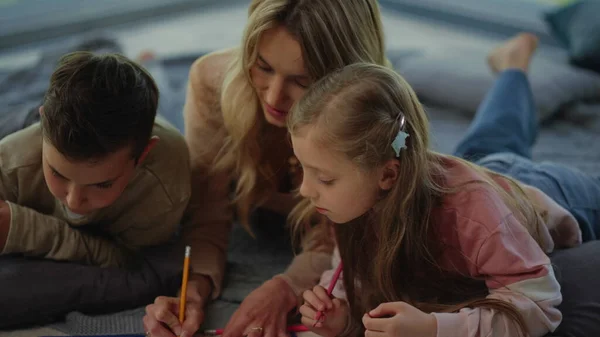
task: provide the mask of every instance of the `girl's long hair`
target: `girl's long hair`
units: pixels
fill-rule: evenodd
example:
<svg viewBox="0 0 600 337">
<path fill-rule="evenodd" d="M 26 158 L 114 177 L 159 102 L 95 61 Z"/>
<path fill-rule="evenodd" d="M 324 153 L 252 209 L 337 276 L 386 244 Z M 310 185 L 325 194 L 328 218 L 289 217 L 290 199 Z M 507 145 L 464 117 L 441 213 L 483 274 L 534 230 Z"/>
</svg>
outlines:
<svg viewBox="0 0 600 337">
<path fill-rule="evenodd" d="M 488 292 L 485 282 L 456 271 L 443 270 L 439 264 L 444 248 L 437 237 L 432 215 L 444 196 L 468 189 L 489 186 L 497 193 L 540 243 L 541 237 L 534 231 L 542 220 L 518 183 L 505 176 L 512 192 L 508 192 L 491 179 L 497 174 L 458 158 L 453 159 L 479 173 L 482 179 L 455 186 L 448 186 L 446 169 L 443 163 L 445 157 L 429 149 L 429 123 L 422 107 L 411 87 L 394 70 L 371 64 L 354 64 L 317 82 L 293 109 L 289 119 L 289 130 L 294 136 L 301 128 L 318 126 L 322 133 L 321 145 L 343 154 L 366 173 L 397 157 L 391 145 L 400 128 L 399 120 L 402 116 L 406 119 L 407 148 L 402 150 L 399 159 L 400 165 L 397 183 L 368 213 L 346 224 L 340 224 L 335 227 L 336 237 L 344 267 L 344 282 L 353 318 L 351 328 L 347 333 L 351 335 L 361 333 L 361 316 L 383 302 L 405 301 L 425 312 L 454 312 L 467 307 L 483 307 L 497 310 L 511 317 L 525 335 L 527 330 L 522 316 L 511 303 L 486 297 Z M 306 217 L 312 213 L 312 205 L 305 203 L 296 209 L 295 233 L 302 235 L 306 230 Z"/>
</svg>

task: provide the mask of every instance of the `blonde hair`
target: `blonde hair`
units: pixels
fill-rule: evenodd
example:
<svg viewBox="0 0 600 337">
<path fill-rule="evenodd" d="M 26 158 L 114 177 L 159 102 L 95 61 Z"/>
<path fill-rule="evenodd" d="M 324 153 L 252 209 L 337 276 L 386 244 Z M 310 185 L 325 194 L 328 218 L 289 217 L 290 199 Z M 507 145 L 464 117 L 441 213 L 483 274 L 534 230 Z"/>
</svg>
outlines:
<svg viewBox="0 0 600 337">
<path fill-rule="evenodd" d="M 443 271 L 437 262 L 443 249 L 436 238 L 430 215 L 444 195 L 455 193 L 472 184 L 487 184 L 497 192 L 539 242 L 542 238 L 533 231 L 539 227 L 540 217 L 517 182 L 504 176 L 512 189 L 509 194 L 491 178 L 499 175 L 458 158 L 454 159 L 480 173 L 482 179 L 457 186 L 447 186 L 445 179 L 446 172 L 442 162 L 444 156 L 429 149 L 429 121 L 415 93 L 402 77 L 392 70 L 378 65 L 360 63 L 346 67 L 316 82 L 291 111 L 288 121 L 289 130 L 293 136 L 306 126 L 319 127 L 321 145 L 343 154 L 363 170 L 367 172 L 397 157 L 391 145 L 400 128 L 399 119 L 403 116 L 406 122 L 404 129 L 409 135 L 407 147 L 401 151 L 398 181 L 385 197 L 374 206 L 373 210 L 348 224 L 336 227 L 336 235 L 344 268 L 344 281 L 355 324 L 353 332 L 360 331 L 360 317 L 382 302 L 405 301 L 426 312 L 453 312 L 465 307 L 487 307 L 503 312 L 513 319 L 523 333 L 527 332 L 523 317 L 511 303 L 485 298 L 488 290 L 484 283 L 469 276 Z M 312 213 L 311 206 L 304 204 L 294 211 L 294 232 L 300 234 L 306 230 L 306 216 Z M 356 291 L 356 284 L 360 284 L 360 291 Z"/>
<path fill-rule="evenodd" d="M 225 77 L 221 92 L 221 105 L 225 128 L 229 132 L 213 166 L 213 171 L 232 170 L 238 176 L 234 200 L 240 220 L 249 232 L 248 217 L 253 208 L 264 202 L 277 183 L 273 181 L 274 170 L 262 151 L 263 141 L 261 132 L 267 123 L 263 116 L 257 95 L 252 85 L 249 73 L 257 57 L 257 46 L 263 33 L 272 28 L 283 26 L 297 39 L 301 47 L 304 63 L 311 78 L 318 79 L 334 70 L 355 62 L 370 62 L 383 65 L 390 65 L 385 56 L 383 29 L 378 6 L 376 0 L 253 0 L 249 8 L 249 20 L 244 32 L 242 45 L 235 53 Z"/>
</svg>

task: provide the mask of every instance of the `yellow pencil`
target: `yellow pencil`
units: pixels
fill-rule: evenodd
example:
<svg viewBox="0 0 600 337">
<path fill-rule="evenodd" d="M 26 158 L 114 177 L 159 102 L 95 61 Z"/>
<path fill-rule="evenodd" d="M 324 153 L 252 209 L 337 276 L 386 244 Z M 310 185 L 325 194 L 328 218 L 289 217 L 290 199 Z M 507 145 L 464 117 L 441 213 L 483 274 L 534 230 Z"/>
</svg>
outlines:
<svg viewBox="0 0 600 337">
<path fill-rule="evenodd" d="M 179 319 L 180 323 L 183 323 L 185 316 L 186 297 L 188 278 L 189 270 L 190 250 L 191 250 L 190 246 L 185 246 L 185 253 L 183 271 L 182 284 L 181 288 L 180 301 Z"/>
</svg>

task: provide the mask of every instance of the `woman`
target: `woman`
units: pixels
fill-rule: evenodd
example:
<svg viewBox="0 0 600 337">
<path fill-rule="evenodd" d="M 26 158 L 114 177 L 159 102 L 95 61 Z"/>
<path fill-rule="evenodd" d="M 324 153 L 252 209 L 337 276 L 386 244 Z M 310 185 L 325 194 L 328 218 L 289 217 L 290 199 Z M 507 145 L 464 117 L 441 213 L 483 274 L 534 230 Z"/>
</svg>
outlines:
<svg viewBox="0 0 600 337">
<path fill-rule="evenodd" d="M 334 70 L 355 62 L 367 62 L 387 65 L 380 12 L 376 0 L 255 0 L 250 4 L 248 21 L 240 47 L 210 54 L 197 60 L 192 66 L 184 111 L 186 137 L 190 150 L 192 165 L 192 199 L 184 221 L 183 239 L 193 247 L 191 266 L 192 272 L 187 290 L 186 320 L 181 325 L 177 318 L 179 299 L 160 297 L 148 307 L 144 322 L 146 331 L 153 337 L 191 336 L 203 321 L 203 307 L 209 299 L 217 297 L 220 293 L 226 259 L 226 250 L 234 213 L 246 229 L 250 231 L 248 217 L 257 206 L 287 215 L 298 201 L 292 191 L 299 179 L 295 179 L 296 166 L 285 126 L 286 114 L 312 82 Z M 252 292 L 244 301 L 225 329 L 224 336 L 238 337 L 245 334 L 273 336 L 285 333 L 287 313 L 299 305 L 298 299 L 304 290 L 311 288 L 324 270 L 330 266 L 331 245 L 324 240 L 315 239 L 303 243 L 304 250 L 294 260 L 284 274 L 277 275 Z M 230 187 L 235 180 L 233 201 L 229 197 Z"/>
</svg>

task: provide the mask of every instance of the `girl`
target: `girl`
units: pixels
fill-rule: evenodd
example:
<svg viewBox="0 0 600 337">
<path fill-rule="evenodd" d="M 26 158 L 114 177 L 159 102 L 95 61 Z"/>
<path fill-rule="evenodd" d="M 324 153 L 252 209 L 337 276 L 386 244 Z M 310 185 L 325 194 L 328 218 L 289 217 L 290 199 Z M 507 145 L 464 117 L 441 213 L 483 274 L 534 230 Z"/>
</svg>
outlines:
<svg viewBox="0 0 600 337">
<path fill-rule="evenodd" d="M 429 149 L 427 117 L 410 86 L 396 72 L 377 65 L 354 64 L 317 82 L 291 111 L 288 123 L 294 151 L 304 170 L 300 193 L 307 199 L 295 209 L 296 231 L 302 233 L 304 219 L 314 208 L 335 223 L 336 238 L 343 267 L 345 298 L 330 300 L 322 286 L 304 293 L 305 304 L 300 309 L 303 323 L 308 326 L 316 325 L 314 332 L 327 337 L 364 334 L 369 337 L 398 336 L 510 336 L 521 335 L 541 336 L 555 329 L 561 320 L 561 312 L 555 307 L 562 301 L 560 289 L 545 251 L 553 250 L 553 242 L 545 223 L 554 223 L 559 233 L 565 228 L 572 232 L 577 223 L 567 211 L 536 189 L 453 156 L 442 155 Z M 315 322 L 317 310 L 325 310 L 325 321 Z M 560 213 L 560 220 L 549 218 Z"/>
</svg>

